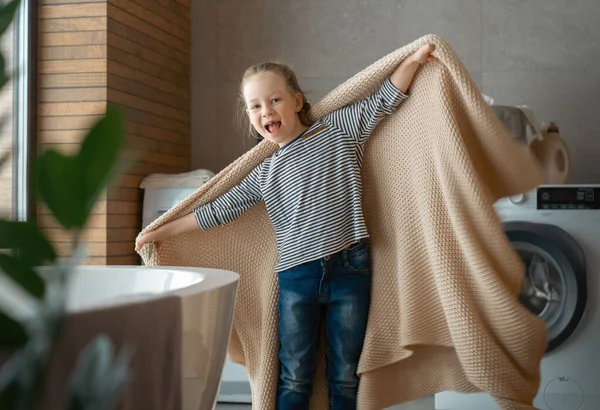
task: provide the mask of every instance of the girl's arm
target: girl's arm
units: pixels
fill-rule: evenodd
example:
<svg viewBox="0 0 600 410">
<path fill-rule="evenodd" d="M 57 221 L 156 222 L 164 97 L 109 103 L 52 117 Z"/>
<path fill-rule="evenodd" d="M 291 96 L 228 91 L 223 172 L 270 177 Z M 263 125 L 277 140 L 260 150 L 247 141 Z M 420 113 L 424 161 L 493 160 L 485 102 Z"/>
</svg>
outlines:
<svg viewBox="0 0 600 410">
<path fill-rule="evenodd" d="M 135 250 L 139 251 L 143 244 L 153 242 L 157 245 L 171 237 L 177 235 L 198 229 L 200 228 L 193 213 L 187 215 L 167 223 L 161 226 L 155 230 L 147 233 L 142 236 L 136 241 Z"/>
<path fill-rule="evenodd" d="M 332 124 L 353 138 L 359 144 L 363 144 L 367 140 L 379 121 L 386 115 L 393 113 L 402 101 L 408 98 L 407 91 L 419 66 L 428 61 L 437 60 L 431 54 L 435 48 L 432 44 L 426 44 L 403 60 L 395 70 L 383 83 L 379 89 L 366 98 L 356 103 L 341 108 L 324 117 L 323 120 Z"/>
<path fill-rule="evenodd" d="M 417 70 L 420 66 L 428 61 L 434 61 L 436 58 L 430 55 L 434 51 L 435 46 L 431 44 L 426 44 L 409 56 L 403 60 L 390 77 L 392 84 L 405 95 L 412 81 Z"/>
<path fill-rule="evenodd" d="M 174 236 L 199 229 L 207 230 L 215 226 L 228 224 L 237 218 L 250 208 L 262 200 L 259 176 L 262 163 L 253 170 L 236 186 L 213 201 L 205 204 L 196 208 L 189 214 L 167 223 L 154 230 L 147 233 L 140 237 L 136 242 L 135 248 L 138 252 L 145 243 L 154 242 L 156 246 Z"/>
</svg>

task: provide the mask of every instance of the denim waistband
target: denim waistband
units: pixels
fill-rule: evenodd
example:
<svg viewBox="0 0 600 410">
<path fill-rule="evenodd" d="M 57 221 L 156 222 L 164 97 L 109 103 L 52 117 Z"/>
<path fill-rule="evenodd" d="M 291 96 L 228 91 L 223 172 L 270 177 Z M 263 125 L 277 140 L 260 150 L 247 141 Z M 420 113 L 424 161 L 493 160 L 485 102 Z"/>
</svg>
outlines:
<svg viewBox="0 0 600 410">
<path fill-rule="evenodd" d="M 333 254 L 325 256 L 322 259 L 325 261 L 329 261 L 337 257 L 341 257 L 345 262 L 348 256 L 348 252 L 359 251 L 366 246 L 365 241 L 361 239 L 357 241 L 350 244 L 343 249 Z"/>
</svg>

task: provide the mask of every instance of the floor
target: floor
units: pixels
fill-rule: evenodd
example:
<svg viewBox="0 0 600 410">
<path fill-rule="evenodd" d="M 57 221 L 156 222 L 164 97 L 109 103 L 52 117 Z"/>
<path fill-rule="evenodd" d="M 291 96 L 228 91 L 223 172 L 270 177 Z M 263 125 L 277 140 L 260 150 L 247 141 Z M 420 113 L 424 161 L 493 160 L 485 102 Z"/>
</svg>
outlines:
<svg viewBox="0 0 600 410">
<path fill-rule="evenodd" d="M 385 410 L 434 410 L 435 408 L 434 401 L 433 397 L 427 397 L 413 402 L 391 407 Z M 216 406 L 215 410 L 251 410 L 251 405 L 239 404 L 232 404 L 220 403 Z"/>
</svg>

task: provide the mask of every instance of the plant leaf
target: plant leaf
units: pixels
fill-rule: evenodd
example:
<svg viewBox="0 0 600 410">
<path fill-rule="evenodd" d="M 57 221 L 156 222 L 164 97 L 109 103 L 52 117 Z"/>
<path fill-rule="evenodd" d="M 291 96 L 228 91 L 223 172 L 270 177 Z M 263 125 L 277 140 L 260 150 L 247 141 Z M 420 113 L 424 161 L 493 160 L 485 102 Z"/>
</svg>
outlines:
<svg viewBox="0 0 600 410">
<path fill-rule="evenodd" d="M 8 114 L 1 116 L 0 119 L 0 130 L 4 128 L 9 121 L 11 120 L 11 116 Z M 0 138 L 4 137 L 5 135 L 0 134 Z M 0 55 L 1 57 L 1 52 Z"/>
<path fill-rule="evenodd" d="M 0 369 L 0 410 L 14 410 L 19 397 L 18 381 L 19 371 L 23 368 L 22 363 L 23 365 L 22 355 L 19 351 L 11 356 L 3 365 Z"/>
<path fill-rule="evenodd" d="M 62 226 L 67 229 L 82 228 L 86 220 L 86 213 L 84 207 L 84 192 L 82 192 L 82 170 L 78 163 L 76 157 L 63 155 L 53 150 L 47 150 L 37 159 L 37 181 L 40 198 L 48 207 L 53 215 Z"/>
<path fill-rule="evenodd" d="M 9 115 L 5 115 L 0 118 L 0 139 L 6 135 L 2 133 L 3 132 L 1 132 L 4 128 L 9 119 Z M 10 152 L 6 152 L 2 155 L 0 155 L 0 169 L 1 171 L 5 164 L 11 157 L 11 153 Z M 1 52 L 0 55 L 0 60 L 2 59 L 1 56 Z M 0 71 L 0 76 L 2 76 L 2 74 Z M 2 88 L 0 85 L 0 89 Z M 1 83 L 1 78 L 0 81 Z"/>
<path fill-rule="evenodd" d="M 25 328 L 17 321 L 11 318 L 0 311 L 0 329 L 3 329 L 0 333 L 0 348 L 14 349 L 24 346 L 28 338 Z"/>
<path fill-rule="evenodd" d="M 83 180 L 87 211 L 91 210 L 99 195 L 114 175 L 116 168 L 117 159 L 124 143 L 124 128 L 122 119 L 119 110 L 111 106 L 107 107 L 106 115 L 93 126 L 83 142 L 78 157 L 79 165 L 83 171 Z"/>
<path fill-rule="evenodd" d="M 53 150 L 48 150 L 38 159 L 37 166 L 38 187 L 41 199 L 46 203 L 57 220 L 67 229 L 83 228 L 92 209 L 99 196 L 117 170 L 115 166 L 123 141 L 124 132 L 122 120 L 119 113 L 115 108 L 109 107 L 105 116 L 94 125 L 84 139 L 80 150 L 77 156 L 65 156 Z"/>
<path fill-rule="evenodd" d="M 12 22 L 15 16 L 17 11 L 20 4 L 20 0 L 14 0 L 0 7 L 0 36 L 5 32 Z"/>
<path fill-rule="evenodd" d="M 0 89 L 4 88 L 4 86 L 8 83 L 10 79 L 10 75 L 6 74 L 5 67 L 5 61 L 4 57 L 0 51 Z"/>
<path fill-rule="evenodd" d="M 101 334 L 89 343 L 78 358 L 75 370 L 71 375 L 67 388 L 65 400 L 68 404 L 67 410 L 88 409 L 92 408 L 99 409 L 112 409 L 117 407 L 130 376 L 129 364 L 133 353 L 131 347 L 123 346 L 116 357 L 112 343 L 106 335 Z"/>
<path fill-rule="evenodd" d="M 11 152 L 7 152 L 0 156 L 0 170 L 2 169 L 5 163 L 9 160 L 11 156 Z M 9 119 L 8 115 L 5 115 L 0 118 L 0 131 L 4 128 Z M 6 135 L 4 134 L 0 132 L 0 139 Z M 1 69 L 0 71 L 0 76 L 2 76 Z M 0 55 L 0 60 L 2 60 L 1 56 L 1 52 Z M 2 88 L 0 85 L 0 89 Z"/>
<path fill-rule="evenodd" d="M 41 264 L 45 261 L 51 262 L 55 260 L 56 254 L 53 247 L 43 234 L 33 225 L 27 222 L 0 220 L 0 249 L 13 249 L 17 251 L 17 255 L 19 259 L 30 266 L 35 266 Z"/>
<path fill-rule="evenodd" d="M 14 281 L 22 287 L 33 296 L 39 299 L 43 298 L 45 290 L 45 283 L 38 273 L 29 265 L 21 260 L 4 254 L 0 254 L 0 271 L 2 271 Z"/>
<path fill-rule="evenodd" d="M 4 155 L 0 156 L 0 168 L 1 170 L 5 163 L 6 162 L 10 159 L 10 153 L 5 153 Z"/>
<path fill-rule="evenodd" d="M 8 410 L 27 410 L 37 408 L 38 395 L 35 387 L 39 387 L 43 381 L 45 367 L 49 357 L 50 347 L 43 340 L 40 346 L 39 335 L 30 335 L 28 342 L 24 347 L 16 351 L 0 369 L 0 402 L 4 405 L 8 403 Z"/>
<path fill-rule="evenodd" d="M 0 35 L 1 37 L 11 24 L 14 19 L 20 3 L 20 0 L 14 0 L 4 5 L 0 6 Z M 6 74 L 6 66 L 4 56 L 0 51 L 0 89 L 2 89 L 10 79 L 10 75 Z"/>
<path fill-rule="evenodd" d="M 0 390 L 0 410 L 13 410 L 14 407 L 12 405 L 14 399 L 12 396 L 12 391 L 11 391 L 7 389 L 6 391 L 2 390 Z"/>
</svg>

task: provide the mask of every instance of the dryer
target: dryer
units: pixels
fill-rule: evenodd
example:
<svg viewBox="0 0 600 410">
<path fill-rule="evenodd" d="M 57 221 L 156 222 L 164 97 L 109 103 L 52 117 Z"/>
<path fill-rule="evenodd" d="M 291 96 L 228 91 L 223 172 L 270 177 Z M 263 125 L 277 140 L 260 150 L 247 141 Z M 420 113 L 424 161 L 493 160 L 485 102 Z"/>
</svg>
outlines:
<svg viewBox="0 0 600 410">
<path fill-rule="evenodd" d="M 519 299 L 531 311 L 545 321 L 548 331 L 548 347 L 541 364 L 541 385 L 533 405 L 542 410 L 600 410 L 600 303 L 600 194 L 600 184 L 594 185 L 545 185 L 525 194 L 502 199 L 495 204 L 495 208 L 505 227 L 505 233 L 524 262 L 526 273 Z M 499 408 L 487 393 L 464 394 L 453 392 L 441 392 L 435 396 L 435 410 L 495 410 Z"/>
</svg>

